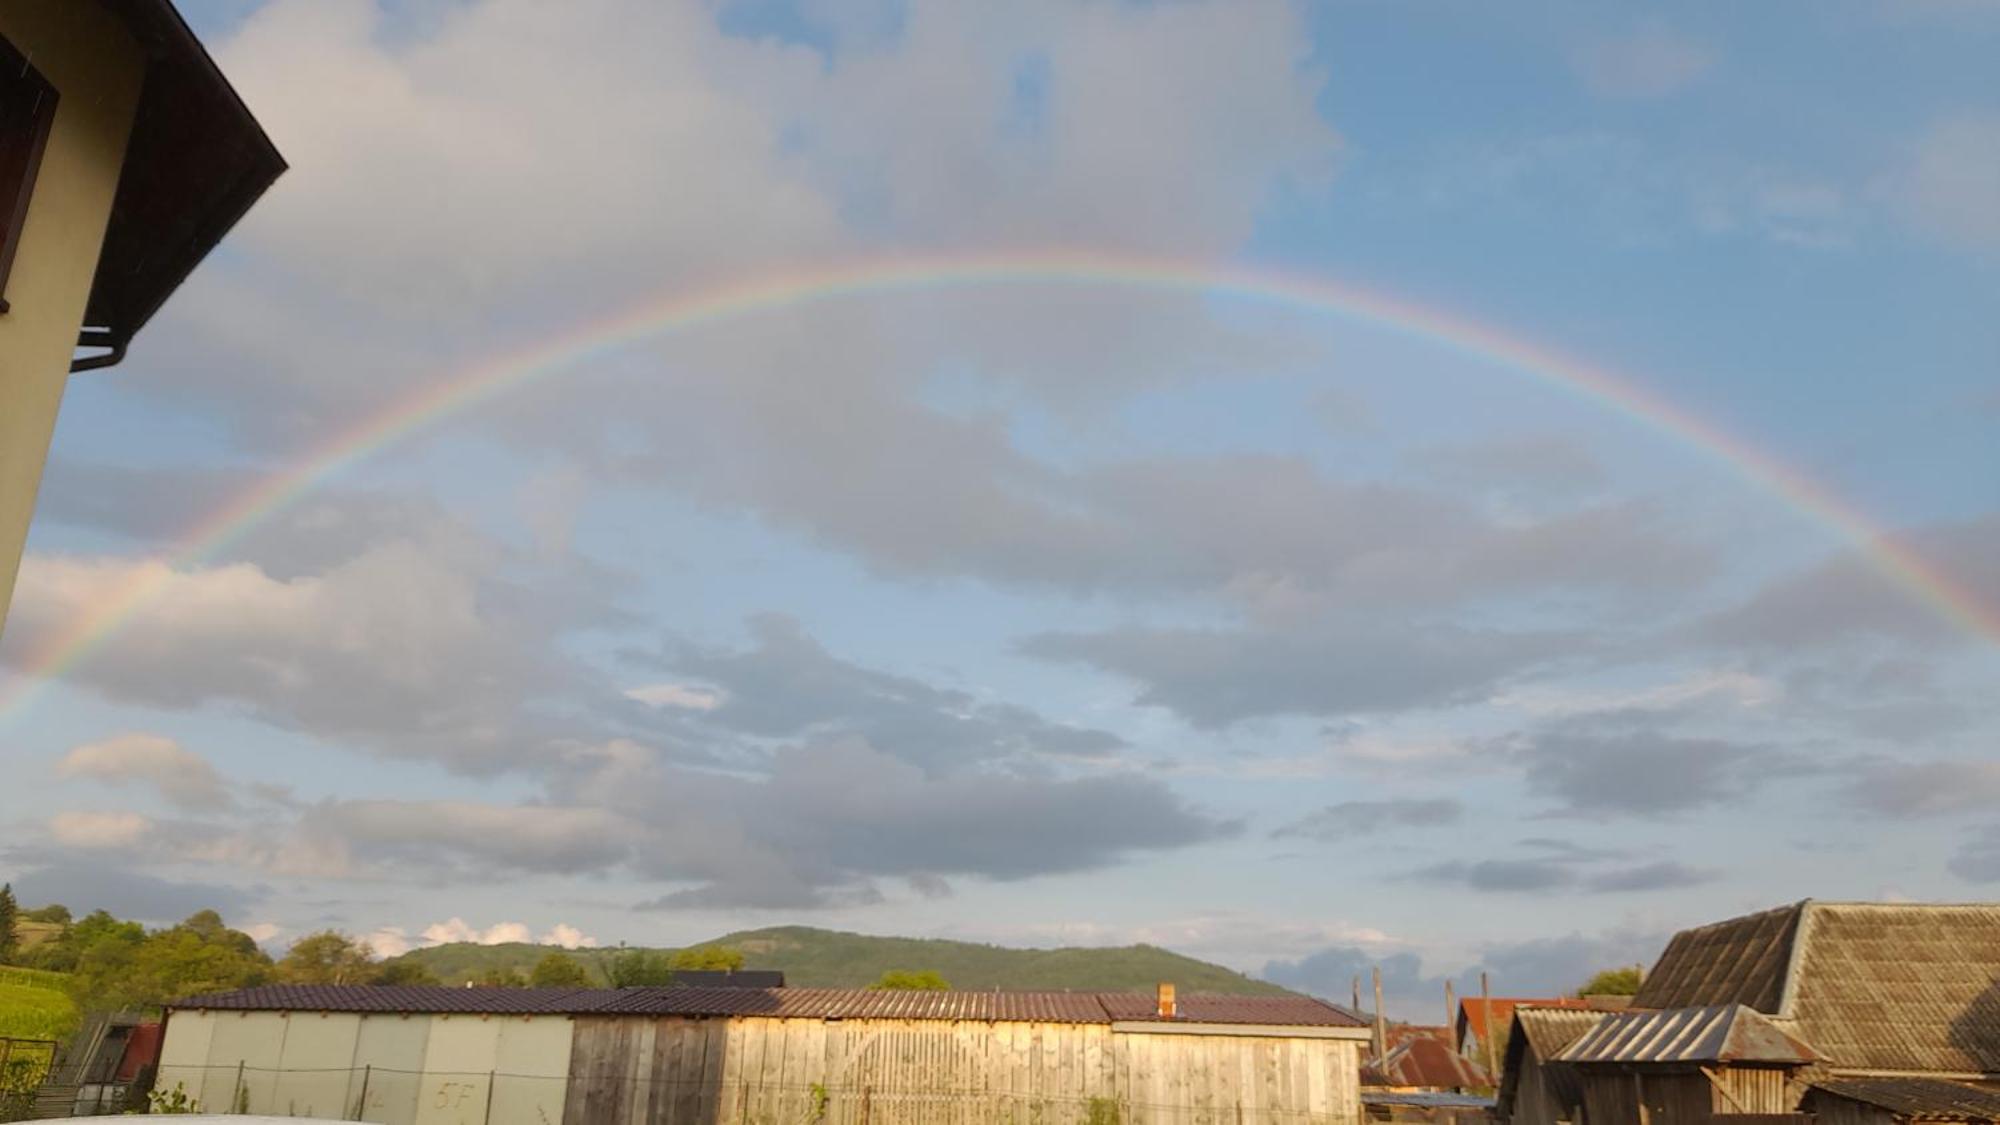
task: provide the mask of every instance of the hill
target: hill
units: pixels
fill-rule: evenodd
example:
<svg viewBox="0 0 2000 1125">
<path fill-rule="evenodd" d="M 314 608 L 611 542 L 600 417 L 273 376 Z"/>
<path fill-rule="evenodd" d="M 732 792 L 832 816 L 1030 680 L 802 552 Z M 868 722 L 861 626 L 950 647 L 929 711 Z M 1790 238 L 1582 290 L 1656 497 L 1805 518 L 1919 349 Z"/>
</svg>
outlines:
<svg viewBox="0 0 2000 1125">
<path fill-rule="evenodd" d="M 736 948 L 745 954 L 747 968 L 784 970 L 789 984 L 802 987 L 865 987 L 891 969 L 934 969 L 960 989 L 1150 991 L 1158 982 L 1171 981 L 1182 991 L 1246 994 L 1284 994 L 1287 990 L 1219 966 L 1148 945 L 1102 948 L 1021 949 L 949 940 L 884 937 L 798 926 L 787 926 L 730 933 L 701 944 Z M 454 943 L 412 951 L 398 960 L 418 961 L 449 983 L 458 983 L 491 970 L 517 969 L 524 972 L 550 948 L 517 942 L 490 946 Z M 618 950 L 574 950 L 574 956 L 597 967 Z"/>
<path fill-rule="evenodd" d="M 79 1014 L 66 989 L 67 977 L 63 974 L 13 967 L 0 967 L 0 1037 L 54 1040 L 64 1040 L 76 1030 Z"/>
</svg>

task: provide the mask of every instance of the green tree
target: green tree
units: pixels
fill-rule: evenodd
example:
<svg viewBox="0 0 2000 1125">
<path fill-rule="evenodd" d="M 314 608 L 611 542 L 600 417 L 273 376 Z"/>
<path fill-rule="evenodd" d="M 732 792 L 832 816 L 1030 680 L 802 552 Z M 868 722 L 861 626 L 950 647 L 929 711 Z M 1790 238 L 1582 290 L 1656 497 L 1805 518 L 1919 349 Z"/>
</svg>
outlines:
<svg viewBox="0 0 2000 1125">
<path fill-rule="evenodd" d="M 529 981 L 518 970 L 510 967 L 494 967 L 485 970 L 472 982 L 479 987 L 498 988 L 520 988 L 527 987 Z"/>
<path fill-rule="evenodd" d="M 0 964 L 9 964 L 13 962 L 17 947 L 17 937 L 15 927 L 20 912 L 9 883 L 0 883 Z"/>
<path fill-rule="evenodd" d="M 941 974 L 934 970 L 890 970 L 883 973 L 881 977 L 869 987 L 875 990 L 949 990 L 951 986 Z"/>
<path fill-rule="evenodd" d="M 1631 996 L 1638 992 L 1642 979 L 1642 971 L 1637 965 L 1599 971 L 1578 990 L 1578 996 L 1604 995 L 1615 996 Z"/>
<path fill-rule="evenodd" d="M 610 960 L 607 971 L 613 987 L 664 986 L 672 982 L 674 968 L 668 955 L 655 951 L 635 949 L 619 953 Z"/>
<path fill-rule="evenodd" d="M 48 923 L 54 923 L 66 926 L 72 922 L 72 915 L 67 907 L 58 902 L 23 912 L 21 916 L 24 920 Z"/>
<path fill-rule="evenodd" d="M 743 968 L 745 957 L 741 950 L 725 946 L 707 945 L 681 949 L 672 954 L 669 963 L 671 969 L 697 971 L 733 971 Z"/>
<path fill-rule="evenodd" d="M 533 987 L 590 987 L 593 982 L 589 971 L 584 964 L 574 957 L 560 952 L 549 952 L 534 965 L 527 982 Z"/>
<path fill-rule="evenodd" d="M 278 978 L 285 983 L 318 984 L 341 984 L 360 983 L 373 979 L 375 972 L 373 952 L 367 944 L 338 931 L 326 930 L 307 935 L 296 942 L 276 966 Z"/>
<path fill-rule="evenodd" d="M 271 978 L 271 960 L 236 931 L 224 927 L 211 931 L 179 926 L 145 935 L 135 924 L 89 927 L 96 936 L 80 951 L 69 985 L 80 1007 L 90 1010 L 144 1010 L 187 996 L 255 985 Z"/>
<path fill-rule="evenodd" d="M 400 985 L 413 986 L 436 986 L 444 984 L 437 974 L 422 962 L 407 958 L 399 958 L 383 962 L 377 969 L 370 983 L 386 986 Z"/>
</svg>

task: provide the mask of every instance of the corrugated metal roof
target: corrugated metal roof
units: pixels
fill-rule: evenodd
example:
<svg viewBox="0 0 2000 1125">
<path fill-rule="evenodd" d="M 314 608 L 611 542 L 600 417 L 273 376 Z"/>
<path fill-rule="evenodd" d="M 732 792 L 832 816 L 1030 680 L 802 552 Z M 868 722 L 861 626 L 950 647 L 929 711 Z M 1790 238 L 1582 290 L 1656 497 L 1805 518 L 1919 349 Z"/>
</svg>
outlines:
<svg viewBox="0 0 2000 1125">
<path fill-rule="evenodd" d="M 1361 1080 L 1363 1085 L 1437 1088 L 1459 1090 L 1491 1085 L 1483 1069 L 1436 1038 L 1419 1036 L 1392 1049 L 1382 1058 L 1370 1060 L 1362 1065 Z"/>
<path fill-rule="evenodd" d="M 1158 1020 L 1153 995 L 1132 993 L 877 990 L 792 988 L 772 989 L 678 987 L 610 989 L 460 988 L 425 986 L 317 985 L 272 985 L 193 997 L 172 1006 L 185 1009 L 516 1014 L 616 1014 L 701 1017 L 756 1016 L 826 1019 L 861 1018 L 1076 1023 Z M 1177 1023 L 1261 1024 L 1304 1027 L 1363 1026 L 1358 1017 L 1308 996 L 1256 997 L 1191 994 L 1180 996 Z"/>
<path fill-rule="evenodd" d="M 1259 1024 L 1334 1027 L 1363 1027 L 1367 1022 L 1340 1007 L 1307 996 L 1259 996 L 1212 994 L 1182 994 L 1177 998 L 1175 1023 Z M 1159 1021 L 1156 996 L 1144 993 L 1106 993 L 1096 994 L 1114 1021 Z"/>
<path fill-rule="evenodd" d="M 1496 1033 L 1504 1033 L 1515 1010 L 1523 1005 L 1545 1008 L 1565 1008 L 1581 1010 L 1598 1010 L 1591 1001 L 1572 997 L 1529 998 L 1521 997 L 1504 998 L 1496 997 L 1490 999 L 1490 1017 L 1488 1013 L 1489 1001 L 1481 997 L 1461 997 L 1453 1032 L 1461 1044 L 1469 1035 L 1477 1038 L 1489 1017 Z"/>
<path fill-rule="evenodd" d="M 1768 1018 L 1743 1005 L 1718 1005 L 1709 1007 L 1604 1013 L 1597 1025 L 1559 1053 L 1560 1061 L 1582 1065 L 1597 1063 L 1750 1063 L 1803 1065 L 1817 1059 L 1813 1051 L 1774 1026 Z"/>
<path fill-rule="evenodd" d="M 1813 1082 L 1813 1089 L 1887 1109 L 1899 1115 L 1920 1120 L 1973 1121 L 2000 1121 L 2000 1084 L 1978 1084 L 1926 1078 L 1870 1078 L 1866 1079 L 1830 1079 Z"/>
<path fill-rule="evenodd" d="M 1515 1010 L 1514 1017 L 1526 1042 L 1543 1060 L 1551 1059 L 1590 1030 L 1604 1017 L 1605 1013 L 1562 1008 L 1521 1006 Z"/>
<path fill-rule="evenodd" d="M 1838 1069 L 2000 1073 L 2000 1004 L 1992 992 L 2000 976 L 2000 904 L 1835 903 L 1810 900 L 1676 934 L 1635 999 L 1638 1006 L 1663 1008 L 1739 1002 L 1780 1018 Z"/>
</svg>

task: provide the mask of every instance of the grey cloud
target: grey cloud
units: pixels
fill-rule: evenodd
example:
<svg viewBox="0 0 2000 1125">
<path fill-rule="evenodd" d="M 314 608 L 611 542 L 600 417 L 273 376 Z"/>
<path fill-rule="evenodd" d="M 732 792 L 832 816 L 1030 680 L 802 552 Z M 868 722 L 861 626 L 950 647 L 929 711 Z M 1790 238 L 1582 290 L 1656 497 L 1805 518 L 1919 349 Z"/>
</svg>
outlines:
<svg viewBox="0 0 2000 1125">
<path fill-rule="evenodd" d="M 77 859 L 62 859 L 22 873 L 11 880 L 17 899 L 27 906 L 61 902 L 78 915 L 101 908 L 121 917 L 157 925 L 176 922 L 203 908 L 216 909 L 227 918 L 241 918 L 246 908 L 264 896 L 264 888 L 249 889 L 221 884 L 176 881 L 133 870 L 127 860 L 101 864 Z"/>
<path fill-rule="evenodd" d="M 1559 434 L 1531 434 L 1428 449 L 1419 452 L 1416 467 L 1446 484 L 1466 488 L 1498 490 L 1508 494 L 1571 493 L 1591 490 L 1607 481 L 1606 468 L 1585 444 Z"/>
<path fill-rule="evenodd" d="M 1101 758 L 1124 747 L 1124 740 L 1111 732 L 1054 722 L 1020 705 L 981 699 L 966 691 L 936 687 L 911 677 L 889 674 L 846 661 L 828 652 L 792 618 L 766 614 L 751 621 L 752 647 L 738 651 L 701 649 L 685 646 L 661 659 L 665 667 L 723 689 L 720 702 L 695 721 L 763 738 L 859 736 L 877 749 L 938 770 L 1032 754 Z"/>
<path fill-rule="evenodd" d="M 1949 871 L 1966 881 L 1984 884 L 2000 883 L 2000 824 L 1992 824 L 1971 835 L 1959 848 L 1947 864 Z"/>
<path fill-rule="evenodd" d="M 1669 861 L 1662 861 L 1635 866 L 1599 871 L 1584 879 L 1586 889 L 1595 893 L 1641 892 L 1691 887 L 1714 881 L 1718 877 L 1716 872 Z"/>
<path fill-rule="evenodd" d="M 1550 633 L 1511 633 L 1449 625 L 1408 625 L 1398 628 L 1358 623 L 1346 626 L 1320 621 L 1307 628 L 1281 630 L 1128 628 L 1096 633 L 1043 633 L 1023 642 L 1023 652 L 1048 659 L 1077 661 L 1139 681 L 1138 703 L 1167 708 L 1199 728 L 1217 728 L 1246 719 L 1289 714 L 1332 717 L 1454 703 L 1482 697 L 1515 676 L 1577 649 L 1576 638 Z"/>
<path fill-rule="evenodd" d="M 1708 618 L 1697 627 L 1694 639 L 1776 654 L 1816 651 L 1835 644 L 1875 640 L 1926 643 L 1961 640 L 1967 637 L 1930 606 L 1850 550 L 1807 569 L 1779 578 L 1736 606 Z M 1901 536 L 1908 547 L 1947 575 L 1966 595 L 1988 606 L 2000 605 L 2000 517 L 1988 517 L 1963 523 L 1922 529 Z"/>
<path fill-rule="evenodd" d="M 599 808 L 376 799 L 326 802 L 309 809 L 298 821 L 298 836 L 328 864 L 340 868 L 356 862 L 388 869 L 437 871 L 459 865 L 464 872 L 503 874 L 521 872 L 574 874 L 608 869 L 628 859 L 642 831 L 615 814 Z"/>
<path fill-rule="evenodd" d="M 1457 823 L 1463 815 L 1463 806 L 1458 800 L 1448 798 L 1428 799 L 1401 798 L 1377 801 L 1350 801 L 1327 806 L 1273 832 L 1273 838 L 1306 838 L 1329 842 L 1372 834 L 1385 829 L 1427 827 Z"/>
<path fill-rule="evenodd" d="M 1711 738 L 1683 737 L 1651 730 L 1558 728 L 1517 737 L 1513 750 L 1531 790 L 1557 800 L 1565 813 L 1599 818 L 1617 815 L 1660 816 L 1740 801 L 1770 775 L 1772 766 L 1789 761 L 1784 754 L 1771 748 Z"/>
<path fill-rule="evenodd" d="M 1873 813 L 1901 817 L 1925 817 L 1989 811 L 2000 806 L 2000 763 L 1985 761 L 1921 761 L 1917 762 L 1883 762 L 1867 767 L 1848 785 L 1847 796 L 1856 805 Z"/>
<path fill-rule="evenodd" d="M 1419 869 L 1412 876 L 1425 881 L 1463 885 L 1475 891 L 1506 892 L 1526 892 L 1560 889 L 1572 885 L 1576 880 L 1575 872 L 1561 861 L 1512 859 L 1508 860 L 1485 860 L 1474 862 L 1453 861 Z"/>
</svg>

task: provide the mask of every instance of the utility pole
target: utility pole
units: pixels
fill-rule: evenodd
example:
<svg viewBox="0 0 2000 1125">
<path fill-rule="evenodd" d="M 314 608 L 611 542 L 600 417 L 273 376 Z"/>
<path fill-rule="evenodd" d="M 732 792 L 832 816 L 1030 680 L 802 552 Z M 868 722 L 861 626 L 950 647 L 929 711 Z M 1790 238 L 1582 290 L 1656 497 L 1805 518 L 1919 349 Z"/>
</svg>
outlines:
<svg viewBox="0 0 2000 1125">
<path fill-rule="evenodd" d="M 1482 969 L 1481 976 L 1482 1010 L 1480 1035 L 1483 1043 L 1489 1080 L 1498 1085 L 1495 1045 L 1491 1032 L 1492 1012 L 1492 1003 L 1488 973 Z"/>
<path fill-rule="evenodd" d="M 1376 966 L 1372 973 L 1375 1012 L 1374 1017 L 1376 1058 L 1381 1059 L 1386 1057 L 1387 1050 L 1386 1037 L 1386 1017 L 1383 1010 L 1383 994 L 1380 967 Z"/>
</svg>

